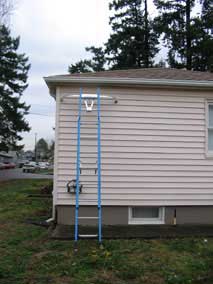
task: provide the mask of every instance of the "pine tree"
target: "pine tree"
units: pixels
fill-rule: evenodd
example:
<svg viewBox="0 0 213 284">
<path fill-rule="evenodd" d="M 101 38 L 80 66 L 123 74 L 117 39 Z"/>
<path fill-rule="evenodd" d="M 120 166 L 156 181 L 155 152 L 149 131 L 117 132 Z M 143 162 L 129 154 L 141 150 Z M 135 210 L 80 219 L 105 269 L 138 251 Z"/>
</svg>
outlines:
<svg viewBox="0 0 213 284">
<path fill-rule="evenodd" d="M 110 10 L 114 12 L 114 16 L 110 17 L 110 23 L 113 32 L 105 45 L 106 49 L 107 59 L 111 69 L 120 69 L 130 68 L 151 67 L 153 64 L 153 59 L 158 51 L 157 45 L 158 41 L 157 35 L 153 31 L 153 22 L 148 18 L 147 0 L 113 0 L 109 5 Z"/>
<path fill-rule="evenodd" d="M 49 148 L 48 144 L 45 139 L 41 138 L 41 140 L 40 138 L 36 145 L 36 155 L 39 160 L 46 159 L 48 156 Z"/>
<path fill-rule="evenodd" d="M 213 34 L 213 1 L 211 0 L 202 0 L 202 19 L 204 23 L 205 28 L 209 30 L 208 31 L 212 34 Z"/>
<path fill-rule="evenodd" d="M 68 72 L 72 74 L 75 73 L 81 73 L 92 72 L 92 70 L 90 64 L 91 62 L 88 60 L 81 60 L 73 64 L 71 64 L 68 68 Z"/>
<path fill-rule="evenodd" d="M 0 25 L 2 25 L 8 23 L 9 21 L 10 16 L 14 8 L 13 1 L 11 0 L 0 0 Z"/>
<path fill-rule="evenodd" d="M 212 23 L 213 19 L 212 10 L 212 0 L 160 0 L 153 0 L 159 12 L 159 16 L 156 17 L 155 22 L 156 31 L 160 34 L 163 34 L 163 40 L 168 50 L 168 62 L 171 68 L 182 68 L 204 71 L 209 70 L 211 65 L 213 49 L 212 38 L 210 31 L 213 27 Z M 192 12 L 197 2 L 203 3 L 201 16 L 192 16 Z"/>
<path fill-rule="evenodd" d="M 194 20 L 191 15 L 191 11 L 195 4 L 195 0 L 153 0 L 158 10 L 159 14 L 155 20 L 158 34 L 163 34 L 163 40 L 167 48 L 169 49 L 168 54 L 168 60 L 170 67 L 178 68 L 182 68 L 184 67 L 191 71 L 192 67 L 192 55 L 193 57 L 192 48 L 192 42 L 196 37 L 196 33 L 195 29 Z"/>
<path fill-rule="evenodd" d="M 0 151 L 7 151 L 11 149 L 17 149 L 21 148 L 17 146 L 17 142 L 22 140 L 20 133 L 23 131 L 29 131 L 30 129 L 28 123 L 24 120 L 24 115 L 28 113 L 29 107 L 23 102 L 21 102 L 21 97 L 24 91 L 27 87 L 27 76 L 30 66 L 28 63 L 28 59 L 24 54 L 20 54 L 17 52 L 19 45 L 20 40 L 19 37 L 15 38 L 11 38 L 9 29 L 6 26 L 2 25 L 0 27 Z"/>
<path fill-rule="evenodd" d="M 205 71 L 209 71 L 213 72 L 213 4 L 212 0 L 202 0 L 202 12 L 199 24 L 200 28 L 199 33 L 197 37 L 196 48 L 197 48 L 196 52 L 196 56 L 193 63 L 195 71 L 196 70 Z"/>
<path fill-rule="evenodd" d="M 92 47 L 87 47 L 84 49 L 88 52 L 91 52 L 93 55 L 91 59 L 92 60 L 81 60 L 74 64 L 71 64 L 68 68 L 69 73 L 77 73 L 94 72 L 106 70 L 104 68 L 104 66 L 106 62 L 105 56 L 102 47 L 98 47 L 90 46 Z"/>
</svg>

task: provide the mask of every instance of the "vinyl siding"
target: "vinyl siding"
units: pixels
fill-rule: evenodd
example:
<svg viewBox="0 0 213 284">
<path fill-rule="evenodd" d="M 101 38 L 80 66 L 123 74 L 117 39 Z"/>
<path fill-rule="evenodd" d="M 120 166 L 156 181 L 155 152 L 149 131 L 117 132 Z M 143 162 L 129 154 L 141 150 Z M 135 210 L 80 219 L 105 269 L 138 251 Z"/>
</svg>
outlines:
<svg viewBox="0 0 213 284">
<path fill-rule="evenodd" d="M 117 88 L 113 90 L 105 89 L 101 93 L 116 95 L 118 101 L 117 105 L 110 101 L 103 101 L 101 107 L 101 133 L 102 155 L 102 201 L 103 205 L 200 205 L 213 205 L 213 160 L 206 158 L 205 153 L 206 118 L 205 111 L 206 99 L 212 97 L 210 92 L 198 92 L 174 90 L 158 90 L 122 89 Z M 56 156 L 57 168 L 55 172 L 55 182 L 57 189 L 55 193 L 55 204 L 62 205 L 75 204 L 75 197 L 66 192 L 66 183 L 75 177 L 77 122 L 77 114 L 78 106 L 76 100 L 65 97 L 61 102 L 58 98 L 57 138 L 56 136 L 57 150 Z M 81 181 L 83 185 L 83 192 L 80 196 L 80 204 L 96 205 L 97 189 L 95 184 L 97 177 L 92 170 L 82 170 Z M 96 142 L 92 140 L 82 140 L 81 153 L 81 161 L 83 166 L 94 167 L 94 162 L 96 155 Z M 96 126 L 88 125 L 82 125 L 82 136 L 96 135 Z M 82 121 L 94 122 L 96 111 L 90 113 L 83 112 Z M 60 98 L 69 93 L 76 93 L 76 89 L 60 87 L 58 94 Z M 85 90 L 85 92 L 95 92 L 95 90 Z"/>
</svg>

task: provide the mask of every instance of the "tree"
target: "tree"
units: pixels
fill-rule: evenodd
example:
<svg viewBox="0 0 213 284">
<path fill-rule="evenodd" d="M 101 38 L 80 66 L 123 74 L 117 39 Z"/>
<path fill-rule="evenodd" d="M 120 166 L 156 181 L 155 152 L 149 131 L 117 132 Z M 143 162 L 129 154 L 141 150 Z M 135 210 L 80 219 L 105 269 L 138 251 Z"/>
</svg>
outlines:
<svg viewBox="0 0 213 284">
<path fill-rule="evenodd" d="M 195 1 L 193 0 L 183 0 L 179 1 L 175 0 L 153 0 L 158 10 L 159 14 L 155 19 L 156 25 L 155 24 L 156 29 L 159 34 L 163 34 L 163 40 L 165 44 L 169 49 L 168 54 L 168 60 L 170 67 L 179 68 L 185 67 L 190 70 L 191 68 L 191 55 L 192 57 L 191 48 L 192 39 L 191 28 L 191 11 Z"/>
<path fill-rule="evenodd" d="M 110 24 L 112 27 L 113 32 L 110 36 L 108 40 L 104 45 L 104 47 L 87 47 L 85 51 L 90 51 L 93 55 L 92 60 L 81 60 L 75 64 L 71 64 L 69 68 L 69 73 L 79 73 L 99 71 L 104 71 L 107 64 L 109 69 L 137 68 L 144 67 L 149 67 L 153 66 L 153 60 L 158 50 L 157 46 L 158 42 L 158 36 L 154 33 L 153 26 L 153 22 L 149 17 L 148 13 L 147 0 L 113 0 L 109 5 L 110 10 L 114 11 L 114 16 L 110 17 Z"/>
<path fill-rule="evenodd" d="M 158 43 L 158 38 L 153 29 L 153 23 L 148 15 L 147 0 L 113 0 L 109 5 L 110 10 L 114 10 L 114 16 L 110 17 L 110 24 L 112 27 L 113 32 L 105 45 L 108 63 L 110 64 L 111 69 L 120 69 L 130 68 L 151 67 L 153 64 L 153 59 L 158 51 L 157 45 Z"/>
<path fill-rule="evenodd" d="M 41 140 L 40 138 L 36 145 L 36 158 L 40 159 L 38 160 L 46 159 L 48 158 L 48 154 L 49 150 L 48 144 L 45 139 L 41 138 Z"/>
<path fill-rule="evenodd" d="M 23 139 L 20 135 L 21 132 L 30 130 L 28 123 L 25 121 L 24 116 L 28 113 L 29 107 L 23 102 L 21 102 L 21 97 L 24 91 L 27 87 L 27 76 L 30 65 L 28 63 L 28 59 L 25 54 L 21 54 L 17 52 L 19 46 L 20 38 L 11 38 L 9 29 L 5 26 L 1 24 L 0 29 L 0 97 L 0 150 L 7 151 L 11 149 L 16 150 L 22 146 L 17 146 L 17 142 L 21 141 Z"/>
<path fill-rule="evenodd" d="M 192 59 L 192 68 L 197 71 L 209 71 L 213 72 L 213 39 L 212 35 L 205 26 L 205 21 L 202 20 L 202 18 L 198 20 L 199 22 L 200 28 L 196 30 L 197 34 L 197 38 L 195 41 L 194 51 L 194 55 Z"/>
<path fill-rule="evenodd" d="M 77 73 L 94 72 L 106 70 L 104 68 L 106 61 L 103 49 L 102 47 L 98 47 L 90 46 L 92 47 L 87 47 L 85 48 L 87 52 L 91 52 L 93 55 L 91 59 L 92 60 L 81 60 L 74 64 L 71 64 L 68 68 L 69 73 Z"/>
<path fill-rule="evenodd" d="M 92 72 L 90 64 L 90 61 L 88 60 L 81 60 L 75 63 L 76 64 L 71 64 L 68 68 L 68 72 L 72 74 L 75 73 L 81 73 Z"/>
<path fill-rule="evenodd" d="M 210 40 L 210 35 L 207 31 L 208 27 L 207 21 L 208 17 L 212 22 L 212 17 L 207 16 L 210 10 L 210 0 L 202 0 L 199 2 L 203 3 L 202 16 L 192 16 L 193 9 L 197 1 L 195 0 L 153 0 L 159 12 L 159 16 L 156 17 L 155 22 L 155 28 L 158 33 L 163 35 L 163 40 L 168 49 L 168 62 L 171 68 L 185 68 L 189 70 L 193 69 L 194 70 L 206 71 L 210 55 L 212 52 L 212 43 Z"/>
<path fill-rule="evenodd" d="M 0 0 L 0 25 L 7 24 L 11 13 L 13 10 L 13 4 L 12 0 Z"/>
<path fill-rule="evenodd" d="M 199 24 L 200 28 L 199 33 L 197 37 L 196 48 L 197 48 L 196 52 L 196 56 L 193 63 L 195 71 L 196 70 L 205 71 L 209 71 L 213 72 L 213 4 L 212 0 L 203 0 L 202 3 L 202 12 Z"/>
<path fill-rule="evenodd" d="M 55 143 L 53 139 L 48 146 L 49 146 L 48 149 L 48 158 L 53 164 L 54 158 Z"/>
<path fill-rule="evenodd" d="M 213 4 L 212 0 L 201 0 L 202 4 L 203 4 L 202 7 L 202 19 L 204 23 L 205 28 L 209 31 L 210 31 L 212 35 L 213 31 Z"/>
</svg>

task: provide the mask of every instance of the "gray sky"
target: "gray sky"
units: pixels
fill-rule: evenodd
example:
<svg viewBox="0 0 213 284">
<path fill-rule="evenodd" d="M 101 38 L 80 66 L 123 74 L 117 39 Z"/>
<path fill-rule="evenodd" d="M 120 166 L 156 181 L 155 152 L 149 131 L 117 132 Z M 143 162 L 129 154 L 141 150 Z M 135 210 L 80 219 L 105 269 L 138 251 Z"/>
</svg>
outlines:
<svg viewBox="0 0 213 284">
<path fill-rule="evenodd" d="M 31 69 L 29 73 L 29 86 L 22 99 L 32 106 L 30 111 L 32 114 L 26 116 L 32 129 L 29 133 L 23 134 L 24 139 L 25 149 L 33 149 L 34 145 L 34 136 L 37 132 L 38 138 L 42 137 L 49 140 L 54 139 L 54 132 L 52 129 L 55 124 L 54 114 L 55 112 L 55 103 L 48 93 L 48 90 L 43 80 L 43 76 L 67 73 L 68 65 L 84 58 L 89 57 L 89 54 L 85 52 L 85 47 L 93 45 L 99 46 L 106 41 L 110 33 L 109 20 L 109 11 L 108 6 L 109 0 L 18 0 L 16 9 L 11 18 L 11 28 L 13 36 L 20 35 L 21 39 L 20 47 L 20 51 L 25 53 L 29 56 L 29 60 L 31 64 Z M 151 13 L 155 12 L 151 0 L 149 0 L 149 4 Z M 47 116 L 40 116 L 35 114 L 43 114 Z"/>
</svg>

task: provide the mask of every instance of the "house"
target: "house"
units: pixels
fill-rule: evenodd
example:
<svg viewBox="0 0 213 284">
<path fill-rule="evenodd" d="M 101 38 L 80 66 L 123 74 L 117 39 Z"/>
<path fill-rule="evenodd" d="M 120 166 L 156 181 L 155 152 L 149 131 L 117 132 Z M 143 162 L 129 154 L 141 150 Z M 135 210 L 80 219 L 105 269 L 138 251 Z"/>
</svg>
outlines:
<svg viewBox="0 0 213 284">
<path fill-rule="evenodd" d="M 75 212 L 75 194 L 70 194 L 67 190 L 67 184 L 70 180 L 75 179 L 76 171 L 76 154 L 78 99 L 71 95 L 78 95 L 81 87 L 84 94 L 95 94 L 99 87 L 102 95 L 116 97 L 117 103 L 112 100 L 101 100 L 101 117 L 102 217 L 103 224 L 175 224 L 213 224 L 213 73 L 171 69 L 152 68 L 150 69 L 120 70 L 45 77 L 50 93 L 56 99 L 56 122 L 55 155 L 54 188 L 53 197 L 54 215 L 58 224 L 73 224 Z M 79 196 L 82 216 L 93 216 L 97 211 L 97 187 L 90 185 L 96 175 L 83 170 L 80 177 L 83 188 Z M 92 166 L 92 160 L 91 155 L 96 153 L 95 141 L 82 142 L 82 152 L 81 163 Z M 95 134 L 94 126 L 84 126 L 82 130 L 82 135 Z M 93 112 L 84 112 L 84 118 L 88 122 L 95 118 L 95 105 Z M 82 224 L 89 224 L 90 220 L 82 220 Z"/>
<path fill-rule="evenodd" d="M 9 163 L 13 162 L 13 155 L 12 155 L 9 153 L 4 152 L 0 152 L 0 163 Z"/>
</svg>

